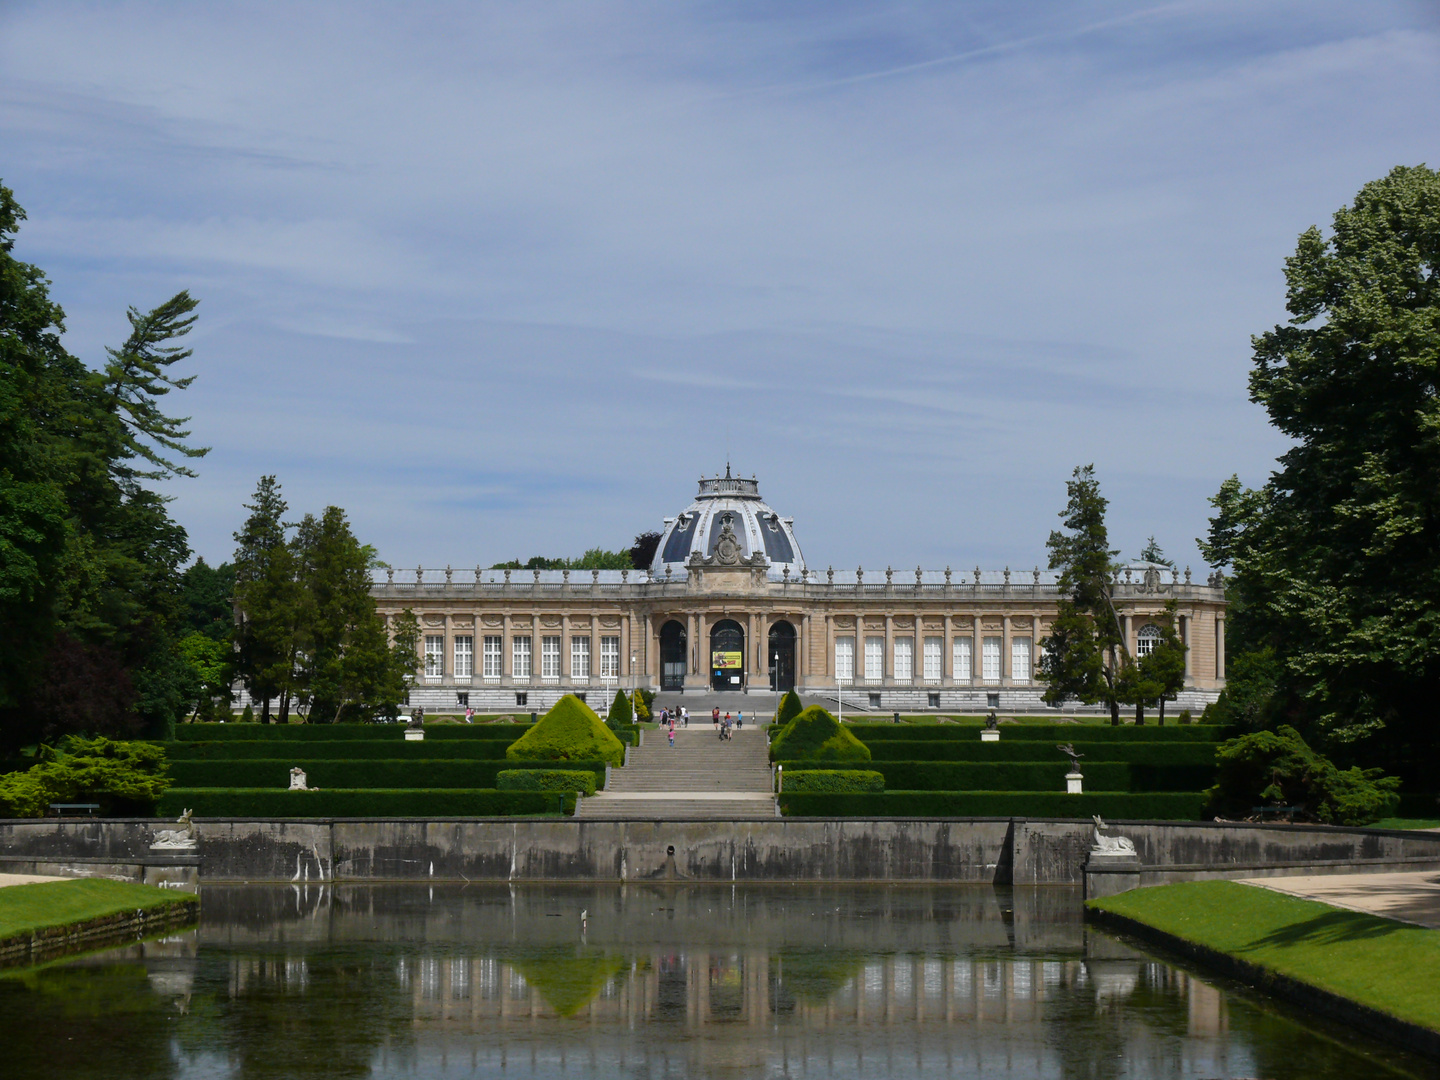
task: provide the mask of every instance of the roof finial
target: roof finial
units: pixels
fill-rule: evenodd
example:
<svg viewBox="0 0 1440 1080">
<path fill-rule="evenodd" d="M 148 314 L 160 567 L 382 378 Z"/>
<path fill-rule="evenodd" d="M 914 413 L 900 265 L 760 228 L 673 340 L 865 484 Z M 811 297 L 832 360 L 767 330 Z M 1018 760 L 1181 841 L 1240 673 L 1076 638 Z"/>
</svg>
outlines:
<svg viewBox="0 0 1440 1080">
<path fill-rule="evenodd" d="M 728 459 L 727 461 L 726 479 L 731 479 L 731 465 Z"/>
</svg>

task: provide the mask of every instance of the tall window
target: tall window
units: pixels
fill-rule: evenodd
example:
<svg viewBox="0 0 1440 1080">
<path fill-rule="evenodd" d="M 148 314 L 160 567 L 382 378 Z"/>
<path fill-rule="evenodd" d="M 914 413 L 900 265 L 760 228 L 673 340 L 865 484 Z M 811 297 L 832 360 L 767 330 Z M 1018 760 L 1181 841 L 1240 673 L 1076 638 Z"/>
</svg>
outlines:
<svg viewBox="0 0 1440 1080">
<path fill-rule="evenodd" d="M 532 669 L 532 639 L 528 636 L 517 636 L 512 639 L 512 676 L 517 679 L 527 679 L 531 677 Z"/>
<path fill-rule="evenodd" d="M 425 658 L 425 677 L 430 678 L 438 678 L 443 676 L 444 643 L 444 635 L 426 635 L 424 640 Z"/>
<path fill-rule="evenodd" d="M 986 681 L 1001 681 L 1001 660 L 1003 639 L 999 637 L 985 637 L 982 644 L 982 678 Z"/>
<path fill-rule="evenodd" d="M 483 676 L 488 679 L 499 679 L 502 675 L 502 658 L 503 638 L 498 635 L 486 635 L 483 640 Z"/>
<path fill-rule="evenodd" d="M 1029 682 L 1031 677 L 1032 646 L 1030 637 L 1012 637 L 1011 668 L 1011 679 L 1016 682 Z"/>
<path fill-rule="evenodd" d="M 867 681 L 873 680 L 878 681 L 883 679 L 883 669 L 884 637 L 874 636 L 865 638 L 864 675 Z"/>
<path fill-rule="evenodd" d="M 541 661 L 541 678 L 558 680 L 560 676 L 562 638 L 558 636 L 543 636 L 542 640 Z"/>
<path fill-rule="evenodd" d="M 939 637 L 925 637 L 923 650 L 923 678 L 928 681 L 939 681 L 942 677 L 943 638 Z"/>
<path fill-rule="evenodd" d="M 601 637 L 601 665 L 600 676 L 606 678 L 618 678 L 620 674 L 620 638 L 616 636 Z"/>
<path fill-rule="evenodd" d="M 953 639 L 952 652 L 952 670 L 953 678 L 957 681 L 968 681 L 973 678 L 972 667 L 972 639 L 968 637 L 960 638 Z"/>
<path fill-rule="evenodd" d="M 1136 649 L 1137 657 L 1145 657 L 1152 653 L 1161 640 L 1161 630 L 1153 624 L 1148 624 L 1139 630 L 1137 638 Z"/>
<path fill-rule="evenodd" d="M 896 681 L 912 681 L 914 676 L 914 639 L 909 637 L 894 638 L 894 677 Z"/>
<path fill-rule="evenodd" d="M 835 642 L 835 669 L 837 680 L 853 681 L 855 670 L 855 639 L 851 637 L 836 637 Z"/>
<path fill-rule="evenodd" d="M 454 675 L 458 678 L 470 678 L 473 674 L 473 636 L 466 635 L 453 638 L 454 658 Z"/>
<path fill-rule="evenodd" d="M 576 679 L 588 679 L 590 675 L 590 650 L 591 642 L 589 637 L 571 637 L 571 678 Z"/>
</svg>

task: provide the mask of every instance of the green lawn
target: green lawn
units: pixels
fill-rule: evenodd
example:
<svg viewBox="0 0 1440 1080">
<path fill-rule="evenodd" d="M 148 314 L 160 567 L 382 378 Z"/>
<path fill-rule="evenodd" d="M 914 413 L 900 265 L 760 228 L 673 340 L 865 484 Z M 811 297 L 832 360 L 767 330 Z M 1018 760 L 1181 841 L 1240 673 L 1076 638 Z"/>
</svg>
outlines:
<svg viewBox="0 0 1440 1080">
<path fill-rule="evenodd" d="M 1440 1031 L 1440 931 L 1425 929 L 1229 881 L 1203 881 L 1140 889 L 1088 902 L 1087 907 L 1120 915 L 1191 943 L 1204 946 L 1426 1028 Z"/>
<path fill-rule="evenodd" d="M 1372 828 L 1406 830 L 1440 829 L 1440 819 L 1422 818 L 1386 818 L 1373 823 Z"/>
<path fill-rule="evenodd" d="M 157 909 L 175 905 L 198 905 L 194 895 L 139 884 L 98 878 L 81 879 L 0 887 L 0 941 L 39 930 L 82 922 L 118 913 Z"/>
</svg>

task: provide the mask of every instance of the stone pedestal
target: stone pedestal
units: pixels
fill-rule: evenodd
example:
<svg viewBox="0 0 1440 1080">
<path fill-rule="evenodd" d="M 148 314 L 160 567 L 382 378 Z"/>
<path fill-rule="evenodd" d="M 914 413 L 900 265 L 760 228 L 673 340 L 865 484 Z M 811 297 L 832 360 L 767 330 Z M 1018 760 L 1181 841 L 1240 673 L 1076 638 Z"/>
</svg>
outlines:
<svg viewBox="0 0 1440 1080">
<path fill-rule="evenodd" d="M 1067 794 L 1083 794 L 1083 777 L 1081 773 L 1077 772 L 1071 772 L 1066 775 Z"/>
<path fill-rule="evenodd" d="M 1086 900 L 1112 895 L 1139 887 L 1141 862 L 1134 852 L 1118 853 L 1102 853 L 1092 849 L 1084 868 L 1084 895 Z"/>
<path fill-rule="evenodd" d="M 405 741 L 424 741 L 424 733 L 423 729 L 407 729 L 404 734 Z"/>
<path fill-rule="evenodd" d="M 997 742 L 1001 739 L 999 730 L 982 730 L 980 736 L 982 742 Z"/>
</svg>

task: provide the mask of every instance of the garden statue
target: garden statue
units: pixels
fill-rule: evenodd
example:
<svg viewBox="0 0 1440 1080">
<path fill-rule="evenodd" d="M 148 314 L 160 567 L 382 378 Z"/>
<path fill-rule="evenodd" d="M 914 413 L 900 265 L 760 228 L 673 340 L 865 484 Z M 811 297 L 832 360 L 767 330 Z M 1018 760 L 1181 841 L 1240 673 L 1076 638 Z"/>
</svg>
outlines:
<svg viewBox="0 0 1440 1080">
<path fill-rule="evenodd" d="M 317 790 L 307 786 L 307 780 L 305 772 L 300 767 L 295 767 L 290 770 L 290 791 L 300 791 Z"/>
<path fill-rule="evenodd" d="M 189 851 L 195 851 L 197 844 L 197 835 L 192 820 L 193 810 L 186 808 L 176 823 L 184 828 L 173 830 L 157 830 L 150 849 Z"/>
<path fill-rule="evenodd" d="M 1110 837 L 1102 834 L 1103 822 L 1099 815 L 1093 815 L 1095 844 L 1092 849 L 1092 854 L 1136 856 L 1136 850 L 1134 844 L 1130 839 L 1118 836 Z"/>
</svg>

